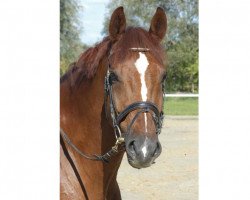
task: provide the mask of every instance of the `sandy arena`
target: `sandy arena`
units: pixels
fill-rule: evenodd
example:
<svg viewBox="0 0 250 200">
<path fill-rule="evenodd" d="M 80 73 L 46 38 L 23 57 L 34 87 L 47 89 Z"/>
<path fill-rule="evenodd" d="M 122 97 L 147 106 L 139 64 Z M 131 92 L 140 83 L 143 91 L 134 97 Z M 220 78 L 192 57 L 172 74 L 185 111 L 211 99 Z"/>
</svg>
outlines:
<svg viewBox="0 0 250 200">
<path fill-rule="evenodd" d="M 154 165 L 148 168 L 138 170 L 132 167 L 128 164 L 126 155 L 125 155 L 118 174 L 118 182 L 120 187 L 122 198 L 124 200 L 155 200 L 153 199 L 162 200 L 198 200 L 198 118 L 190 116 L 174 116 L 170 116 L 165 118 L 164 125 L 162 131 L 159 137 L 162 145 L 162 153 Z"/>
</svg>

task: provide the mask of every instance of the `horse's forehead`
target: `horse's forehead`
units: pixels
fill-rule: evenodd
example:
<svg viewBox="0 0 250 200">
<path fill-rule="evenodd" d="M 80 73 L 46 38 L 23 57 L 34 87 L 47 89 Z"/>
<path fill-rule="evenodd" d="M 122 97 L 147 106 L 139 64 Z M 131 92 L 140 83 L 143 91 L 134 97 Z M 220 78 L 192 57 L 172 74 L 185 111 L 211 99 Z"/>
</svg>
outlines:
<svg viewBox="0 0 250 200">
<path fill-rule="evenodd" d="M 132 52 L 123 55 L 126 55 L 126 57 L 121 57 L 123 56 L 116 58 L 114 64 L 114 68 L 124 71 L 127 70 L 144 70 L 144 68 L 151 68 L 151 65 L 156 65 L 154 64 L 158 62 L 157 61 L 150 53 L 142 51 L 138 51 L 136 52 Z"/>
</svg>

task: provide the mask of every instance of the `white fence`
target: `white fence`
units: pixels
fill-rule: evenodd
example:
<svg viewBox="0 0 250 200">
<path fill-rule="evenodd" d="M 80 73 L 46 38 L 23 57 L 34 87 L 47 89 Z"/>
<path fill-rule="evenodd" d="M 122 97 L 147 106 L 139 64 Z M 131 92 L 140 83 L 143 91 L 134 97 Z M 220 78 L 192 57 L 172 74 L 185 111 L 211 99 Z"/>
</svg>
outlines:
<svg viewBox="0 0 250 200">
<path fill-rule="evenodd" d="M 199 94 L 185 94 L 179 93 L 181 94 L 165 94 L 164 97 L 199 97 Z"/>
</svg>

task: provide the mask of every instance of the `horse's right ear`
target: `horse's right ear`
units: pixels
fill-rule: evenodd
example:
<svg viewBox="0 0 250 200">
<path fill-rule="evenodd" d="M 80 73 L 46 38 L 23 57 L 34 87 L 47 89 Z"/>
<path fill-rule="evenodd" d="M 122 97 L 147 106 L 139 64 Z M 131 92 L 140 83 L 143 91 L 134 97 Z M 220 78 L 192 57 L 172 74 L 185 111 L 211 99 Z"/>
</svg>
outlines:
<svg viewBox="0 0 250 200">
<path fill-rule="evenodd" d="M 109 34 L 112 40 L 118 39 L 117 38 L 118 36 L 125 32 L 126 26 L 126 20 L 125 15 L 123 9 L 123 7 L 118 7 L 113 13 L 111 17 L 110 23 L 109 26 Z"/>
<path fill-rule="evenodd" d="M 164 37 L 166 33 L 167 29 L 167 18 L 164 10 L 160 7 L 158 7 L 155 14 L 152 19 L 151 21 L 150 30 L 149 28 L 149 33 L 157 37 L 160 42 Z"/>
</svg>

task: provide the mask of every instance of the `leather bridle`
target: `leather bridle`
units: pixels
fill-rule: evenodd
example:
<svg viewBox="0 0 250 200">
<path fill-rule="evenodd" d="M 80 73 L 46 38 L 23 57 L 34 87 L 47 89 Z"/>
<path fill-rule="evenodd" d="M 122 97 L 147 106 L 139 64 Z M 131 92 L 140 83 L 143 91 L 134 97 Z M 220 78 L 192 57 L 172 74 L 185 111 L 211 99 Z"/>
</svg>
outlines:
<svg viewBox="0 0 250 200">
<path fill-rule="evenodd" d="M 108 97 L 109 99 L 110 114 L 112 121 L 112 123 L 116 139 L 116 143 L 111 150 L 103 155 L 95 155 L 91 156 L 87 155 L 77 148 L 70 140 L 65 132 L 61 128 L 60 132 L 62 136 L 69 145 L 82 156 L 88 159 L 92 160 L 96 160 L 108 162 L 110 157 L 118 153 L 121 148 L 118 147 L 124 143 L 124 133 L 121 132 L 120 124 L 131 112 L 136 111 L 137 112 L 131 121 L 127 128 L 127 133 L 131 132 L 130 131 L 132 126 L 141 113 L 150 113 L 154 121 L 156 129 L 156 134 L 160 134 L 162 126 L 164 116 L 163 111 L 163 104 L 162 107 L 162 111 L 160 111 L 154 103 L 147 101 L 139 101 L 131 104 L 127 106 L 124 110 L 119 113 L 117 112 L 113 97 L 112 86 L 112 82 L 110 76 L 110 65 L 109 63 L 105 78 L 104 87 L 105 98 L 104 99 L 106 117 L 108 118 L 107 106 L 108 104 Z M 129 50 L 136 51 L 150 51 L 146 48 L 132 48 Z M 164 91 L 165 81 L 162 84 L 163 99 L 164 97 Z M 124 149 L 122 147 L 122 152 Z"/>
<path fill-rule="evenodd" d="M 127 115 L 134 111 L 138 110 L 138 111 L 133 118 L 128 126 L 127 133 L 129 133 L 131 128 L 133 124 L 139 116 L 139 114 L 144 113 L 149 113 L 152 115 L 156 128 L 156 134 L 160 134 L 162 126 L 162 124 L 164 116 L 163 111 L 159 111 L 157 107 L 154 103 L 147 101 L 139 101 L 131 104 L 127 106 L 124 110 L 119 113 L 117 112 L 113 98 L 112 85 L 112 83 L 110 79 L 110 67 L 109 65 L 105 79 L 104 89 L 105 91 L 105 108 L 106 118 L 107 116 L 107 100 L 109 96 L 110 113 L 110 117 L 111 116 L 116 138 L 123 137 L 121 131 L 120 127 L 120 123 L 125 119 Z M 164 83 L 163 85 L 163 92 L 164 90 Z"/>
</svg>

